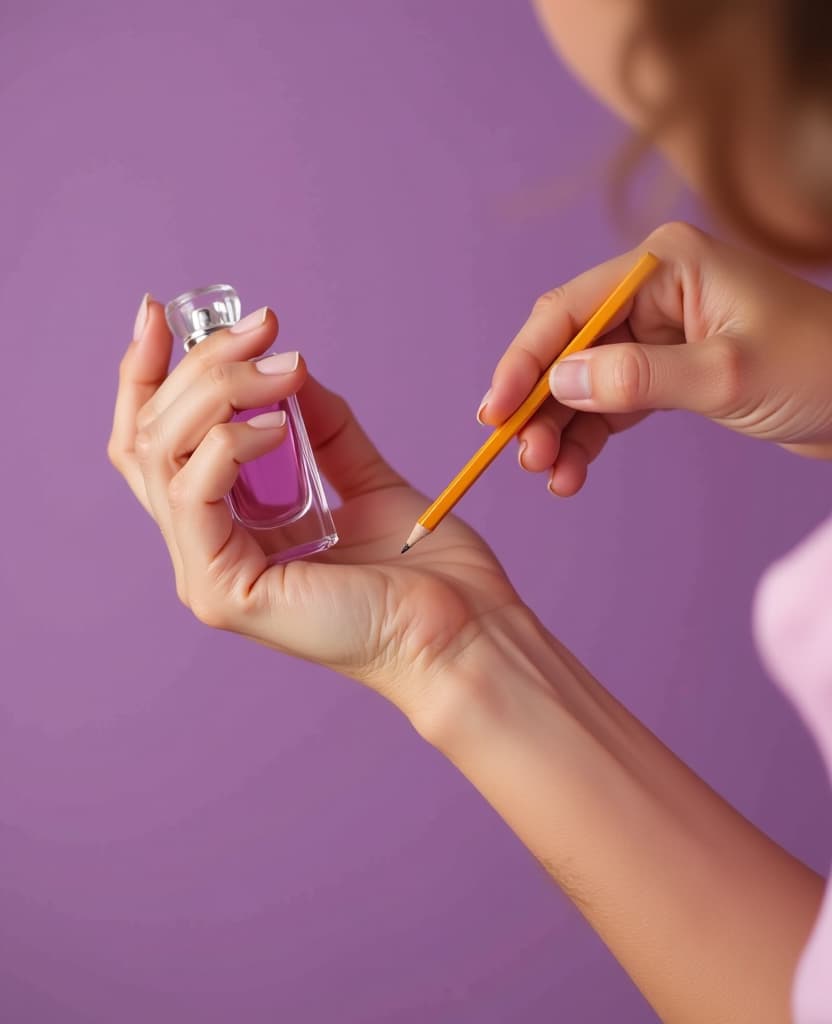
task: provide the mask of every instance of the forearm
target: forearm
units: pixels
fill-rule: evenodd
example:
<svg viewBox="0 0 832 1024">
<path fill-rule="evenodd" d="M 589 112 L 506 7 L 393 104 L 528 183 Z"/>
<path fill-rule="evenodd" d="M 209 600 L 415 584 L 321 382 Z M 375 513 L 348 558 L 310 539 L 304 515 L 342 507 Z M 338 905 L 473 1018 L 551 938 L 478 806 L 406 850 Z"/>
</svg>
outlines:
<svg viewBox="0 0 832 1024">
<path fill-rule="evenodd" d="M 822 880 L 754 827 L 704 783 L 614 699 L 534 619 L 521 616 L 508 628 L 494 632 L 486 677 L 478 654 L 455 668 L 456 677 L 446 690 L 458 704 L 437 717 L 428 736 L 480 791 L 576 904 L 665 1022 L 675 1023 L 786 1022 L 793 971 L 822 897 Z"/>
</svg>

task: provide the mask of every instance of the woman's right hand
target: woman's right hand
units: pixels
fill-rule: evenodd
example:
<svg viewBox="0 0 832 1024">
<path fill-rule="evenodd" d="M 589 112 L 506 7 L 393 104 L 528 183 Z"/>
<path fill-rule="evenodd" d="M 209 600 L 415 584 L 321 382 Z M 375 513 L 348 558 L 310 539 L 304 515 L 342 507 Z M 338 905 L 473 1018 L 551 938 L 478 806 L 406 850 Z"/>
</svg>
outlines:
<svg viewBox="0 0 832 1024">
<path fill-rule="evenodd" d="M 610 435 L 628 428 L 653 410 L 681 409 L 699 413 L 738 432 L 774 442 L 805 455 L 832 459 L 832 294 L 756 256 L 728 246 L 681 222 L 657 228 L 639 249 L 648 248 L 662 260 L 660 265 L 596 347 L 563 360 L 549 377 L 553 395 L 519 435 L 521 466 L 532 471 L 549 473 L 549 489 L 564 497 L 578 492 L 585 480 L 589 463 L 599 454 Z M 633 264 L 635 251 L 606 263 L 543 295 L 495 368 L 492 386 L 478 412 L 481 423 L 498 426 L 519 406 L 541 374 Z"/>
</svg>

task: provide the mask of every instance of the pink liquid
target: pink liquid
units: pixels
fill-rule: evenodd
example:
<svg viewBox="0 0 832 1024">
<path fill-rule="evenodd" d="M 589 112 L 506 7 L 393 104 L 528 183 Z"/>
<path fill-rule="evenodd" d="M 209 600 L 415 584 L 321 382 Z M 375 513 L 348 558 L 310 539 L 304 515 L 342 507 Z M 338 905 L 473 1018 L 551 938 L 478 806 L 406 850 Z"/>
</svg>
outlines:
<svg viewBox="0 0 832 1024">
<path fill-rule="evenodd" d="M 296 519 L 308 506 L 310 498 L 305 472 L 302 464 L 294 431 L 294 422 L 286 403 L 280 402 L 268 407 L 240 412 L 233 417 L 234 421 L 245 421 L 261 412 L 284 411 L 288 416 L 288 432 L 286 438 L 278 448 L 252 462 L 242 465 L 239 476 L 230 494 L 234 514 L 247 526 L 257 528 L 275 527 Z"/>
</svg>

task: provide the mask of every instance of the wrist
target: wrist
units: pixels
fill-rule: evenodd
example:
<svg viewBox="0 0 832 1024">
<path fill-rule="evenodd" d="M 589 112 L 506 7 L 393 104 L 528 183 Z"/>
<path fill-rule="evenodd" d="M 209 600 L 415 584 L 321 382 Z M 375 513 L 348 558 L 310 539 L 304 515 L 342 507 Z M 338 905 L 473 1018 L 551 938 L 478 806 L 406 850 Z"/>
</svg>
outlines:
<svg viewBox="0 0 832 1024">
<path fill-rule="evenodd" d="M 468 751 L 480 748 L 485 737 L 545 708 L 563 712 L 563 691 L 575 684 L 572 656 L 556 642 L 527 606 L 517 605 L 500 611 L 484 623 L 475 641 L 467 645 L 423 687 L 423 697 L 418 707 L 409 717 L 412 725 L 423 738 L 453 762 L 464 761 Z"/>
</svg>

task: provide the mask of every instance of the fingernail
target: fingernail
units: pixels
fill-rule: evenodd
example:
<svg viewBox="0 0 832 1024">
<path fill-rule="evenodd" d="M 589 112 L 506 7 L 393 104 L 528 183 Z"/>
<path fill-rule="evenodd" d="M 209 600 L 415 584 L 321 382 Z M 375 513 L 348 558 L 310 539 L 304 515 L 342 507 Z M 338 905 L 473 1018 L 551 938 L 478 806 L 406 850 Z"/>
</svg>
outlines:
<svg viewBox="0 0 832 1024">
<path fill-rule="evenodd" d="M 484 396 L 478 408 L 476 416 L 477 421 L 482 425 L 486 425 L 481 417 L 482 413 L 490 398 L 493 390 L 490 388 Z"/>
<path fill-rule="evenodd" d="M 521 468 L 526 468 L 523 462 L 523 457 L 525 452 L 527 448 L 527 442 L 523 440 L 520 444 L 518 454 L 518 461 Z"/>
<path fill-rule="evenodd" d="M 299 353 L 296 351 L 273 354 L 265 357 L 256 361 L 255 365 L 257 370 L 264 374 L 285 374 L 293 372 L 298 368 L 299 362 Z"/>
<path fill-rule="evenodd" d="M 551 372 L 549 382 L 551 390 L 555 398 L 566 401 L 577 401 L 591 398 L 591 380 L 588 361 L 584 359 L 573 359 L 558 363 Z"/>
<path fill-rule="evenodd" d="M 255 330 L 261 326 L 265 321 L 268 311 L 268 307 L 262 307 L 262 308 L 248 315 L 235 323 L 230 329 L 230 333 L 239 334 Z"/>
<path fill-rule="evenodd" d="M 133 339 L 138 340 L 142 335 L 148 320 L 149 304 L 151 297 L 149 291 L 142 298 L 135 320 L 133 332 Z"/>
<path fill-rule="evenodd" d="M 276 428 L 283 427 L 286 422 L 286 415 L 285 411 L 278 411 L 276 412 L 268 412 L 256 415 L 246 421 L 248 425 L 260 429 Z"/>
<path fill-rule="evenodd" d="M 555 497 L 561 497 L 553 488 L 553 480 L 551 476 L 550 477 L 547 484 L 547 489 L 550 494 Z"/>
<path fill-rule="evenodd" d="M 585 359 L 567 359 L 563 362 L 559 362 L 549 375 L 549 387 L 555 398 L 559 398 L 565 401 L 580 401 L 585 398 L 592 398 L 592 382 L 589 375 L 589 362 Z"/>
</svg>

